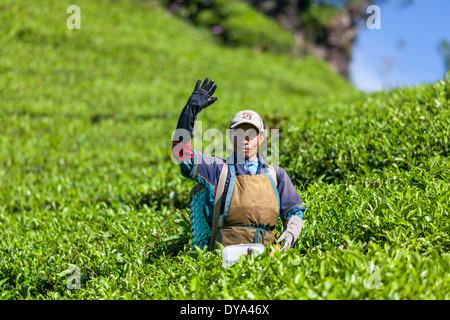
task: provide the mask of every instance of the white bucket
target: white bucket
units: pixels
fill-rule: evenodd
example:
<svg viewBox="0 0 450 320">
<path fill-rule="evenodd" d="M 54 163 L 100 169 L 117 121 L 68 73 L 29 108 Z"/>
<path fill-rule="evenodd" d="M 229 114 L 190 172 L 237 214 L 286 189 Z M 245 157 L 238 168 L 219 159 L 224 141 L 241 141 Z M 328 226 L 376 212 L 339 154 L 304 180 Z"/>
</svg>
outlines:
<svg viewBox="0 0 450 320">
<path fill-rule="evenodd" d="M 231 245 L 224 247 L 222 254 L 222 264 L 224 268 L 232 265 L 239 260 L 240 255 L 258 255 L 264 252 L 265 246 L 259 243 L 255 244 L 254 242 L 250 244 Z"/>
</svg>

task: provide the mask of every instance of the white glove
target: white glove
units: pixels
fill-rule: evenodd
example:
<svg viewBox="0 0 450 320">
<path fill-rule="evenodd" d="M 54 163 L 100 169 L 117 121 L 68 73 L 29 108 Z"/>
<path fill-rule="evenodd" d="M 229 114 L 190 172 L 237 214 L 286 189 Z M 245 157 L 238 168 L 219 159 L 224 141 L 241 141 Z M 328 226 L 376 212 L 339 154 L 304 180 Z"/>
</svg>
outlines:
<svg viewBox="0 0 450 320">
<path fill-rule="evenodd" d="M 285 229 L 277 240 L 278 243 L 280 243 L 284 240 L 284 244 L 281 250 L 285 250 L 287 248 L 292 248 L 295 243 L 297 240 L 301 232 L 303 223 L 301 218 L 297 216 L 293 215 L 288 221 L 287 225 Z"/>
</svg>

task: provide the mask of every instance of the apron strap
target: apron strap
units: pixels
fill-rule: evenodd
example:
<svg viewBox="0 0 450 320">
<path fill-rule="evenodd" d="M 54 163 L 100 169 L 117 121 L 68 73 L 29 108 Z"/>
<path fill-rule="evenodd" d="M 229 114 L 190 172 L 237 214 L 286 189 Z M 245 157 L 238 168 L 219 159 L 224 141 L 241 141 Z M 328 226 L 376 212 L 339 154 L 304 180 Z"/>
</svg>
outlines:
<svg viewBox="0 0 450 320">
<path fill-rule="evenodd" d="M 211 233 L 210 251 L 213 251 L 215 246 L 215 242 L 218 231 L 218 223 L 220 212 L 221 201 L 222 201 L 225 182 L 227 176 L 228 170 L 228 164 L 225 162 L 223 166 L 222 170 L 220 174 L 216 192 L 215 196 L 215 200 L 213 214 L 213 219 Z"/>
<path fill-rule="evenodd" d="M 230 179 L 226 197 L 224 206 L 223 217 L 224 225 L 228 219 L 228 215 L 233 191 L 236 177 L 235 170 L 235 165 L 230 163 L 229 167 L 230 175 Z"/>
<path fill-rule="evenodd" d="M 275 195 L 277 200 L 278 208 L 278 218 L 280 215 L 280 211 L 281 209 L 280 204 L 280 200 L 278 191 L 277 186 L 275 182 L 269 169 L 270 168 L 264 167 L 264 170 L 271 184 Z"/>
<path fill-rule="evenodd" d="M 254 240 L 253 238 L 253 243 L 259 243 L 259 235 L 261 232 L 262 238 L 262 244 L 264 244 L 265 236 L 265 232 L 269 230 L 267 230 L 263 228 L 250 226 L 242 225 L 238 225 L 235 227 L 242 227 L 246 228 L 255 229 Z"/>
<path fill-rule="evenodd" d="M 255 243 L 259 243 L 259 235 L 261 232 L 262 238 L 262 244 L 264 244 L 265 236 L 265 231 L 267 230 L 260 228 L 254 228 L 256 229 L 255 233 L 254 240 L 253 242 Z"/>
</svg>

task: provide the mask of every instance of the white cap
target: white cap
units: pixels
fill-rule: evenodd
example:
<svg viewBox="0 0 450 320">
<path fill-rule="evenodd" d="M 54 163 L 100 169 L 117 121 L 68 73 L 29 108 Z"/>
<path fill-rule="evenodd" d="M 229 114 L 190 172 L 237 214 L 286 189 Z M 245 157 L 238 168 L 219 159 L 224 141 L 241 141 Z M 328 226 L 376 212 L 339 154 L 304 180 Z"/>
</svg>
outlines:
<svg viewBox="0 0 450 320">
<path fill-rule="evenodd" d="M 254 126 L 258 129 L 259 133 L 264 133 L 264 127 L 263 122 L 261 117 L 257 112 L 250 110 L 244 110 L 237 112 L 233 117 L 230 125 L 230 129 L 234 129 L 237 126 L 241 124 L 246 123 L 250 124 Z"/>
</svg>

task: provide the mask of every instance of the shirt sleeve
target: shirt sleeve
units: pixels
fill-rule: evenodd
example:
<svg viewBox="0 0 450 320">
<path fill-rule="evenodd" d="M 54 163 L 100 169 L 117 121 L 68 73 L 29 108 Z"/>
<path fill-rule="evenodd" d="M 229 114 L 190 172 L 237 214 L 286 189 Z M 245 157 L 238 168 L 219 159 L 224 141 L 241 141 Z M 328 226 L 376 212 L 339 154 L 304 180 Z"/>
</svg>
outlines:
<svg viewBox="0 0 450 320">
<path fill-rule="evenodd" d="M 197 150 L 191 148 L 190 142 L 185 144 L 173 142 L 172 149 L 172 155 L 175 160 L 180 166 L 182 176 L 188 178 L 197 182 L 206 188 L 211 191 L 210 195 L 215 196 L 215 187 L 217 183 L 219 173 L 224 163 L 223 159 L 218 157 L 205 154 Z"/>
<path fill-rule="evenodd" d="M 303 218 L 303 213 L 306 209 L 303 204 L 301 199 L 290 178 L 284 169 L 280 167 L 276 167 L 278 184 L 277 187 L 279 193 L 280 203 L 280 217 L 284 225 L 288 222 L 290 217 L 293 215 L 300 216 L 298 217 Z"/>
</svg>

